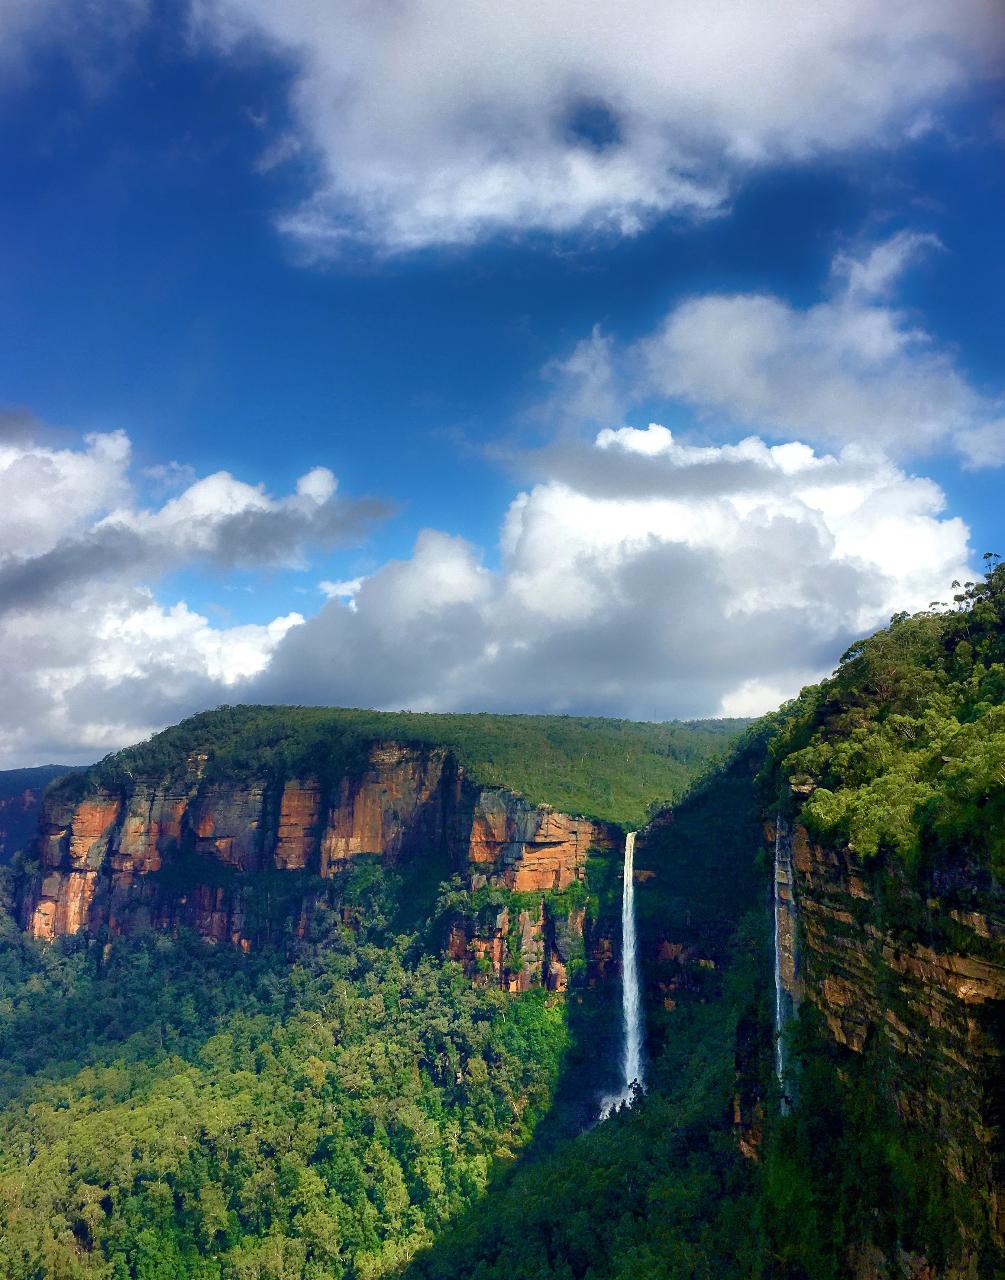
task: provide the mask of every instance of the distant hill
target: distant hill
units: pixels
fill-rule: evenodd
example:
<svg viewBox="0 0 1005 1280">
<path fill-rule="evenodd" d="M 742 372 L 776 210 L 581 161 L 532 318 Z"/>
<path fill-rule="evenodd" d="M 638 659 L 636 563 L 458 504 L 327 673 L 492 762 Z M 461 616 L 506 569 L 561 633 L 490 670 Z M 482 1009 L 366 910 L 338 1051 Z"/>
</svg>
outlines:
<svg viewBox="0 0 1005 1280">
<path fill-rule="evenodd" d="M 477 783 L 511 789 L 535 804 L 549 804 L 563 812 L 640 826 L 653 808 L 677 799 L 711 759 L 726 751 L 749 721 L 734 719 L 695 721 L 641 722 L 597 717 L 389 712 L 354 709 L 243 705 L 222 707 L 192 717 L 138 745 L 111 755 L 65 784 L 80 794 L 93 786 L 114 786 L 136 777 L 165 779 L 183 775 L 193 754 L 207 755 L 206 779 L 229 782 L 255 777 L 316 777 L 323 781 L 352 773 L 375 740 L 449 747 Z"/>
<path fill-rule="evenodd" d="M 27 846 L 34 836 L 40 802 L 47 786 L 55 779 L 75 770 L 72 766 L 51 764 L 30 768 L 0 771 L 0 865 L 6 864 L 15 852 Z"/>
</svg>

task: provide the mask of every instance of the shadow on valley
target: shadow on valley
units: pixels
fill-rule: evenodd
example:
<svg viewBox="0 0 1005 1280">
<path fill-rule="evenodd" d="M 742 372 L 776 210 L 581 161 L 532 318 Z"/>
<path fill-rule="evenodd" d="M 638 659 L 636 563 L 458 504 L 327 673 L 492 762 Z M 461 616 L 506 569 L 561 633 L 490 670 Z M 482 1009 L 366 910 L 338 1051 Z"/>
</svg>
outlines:
<svg viewBox="0 0 1005 1280">
<path fill-rule="evenodd" d="M 750 1171 L 736 1147 L 737 1035 L 760 1023 L 755 991 L 765 989 L 765 938 L 743 917 L 762 904 L 764 887 L 752 857 L 757 841 L 748 765 L 733 763 L 639 843 L 637 896 L 647 1008 L 650 1093 L 634 1109 L 596 1126 L 597 1101 L 616 1081 L 621 1024 L 618 966 L 621 851 L 590 859 L 587 941 L 594 963 L 576 970 L 565 1001 L 537 988 L 517 998 L 474 982 L 439 954 L 450 896 L 436 890 L 446 866 L 396 873 L 364 858 L 324 886 L 304 937 L 297 938 L 287 898 L 257 895 L 287 917 L 286 938 L 251 954 L 146 930 L 131 939 L 63 939 L 47 949 L 25 940 L 7 916 L 0 956 L 0 1274 L 72 1280 L 325 1280 L 384 1276 L 577 1277 L 752 1274 L 735 1236 L 750 1212 Z"/>
<path fill-rule="evenodd" d="M 638 845 L 636 903 L 646 997 L 648 1093 L 632 1108 L 596 1125 L 598 1097 L 615 1083 L 621 1030 L 618 976 L 613 967 L 606 982 L 574 985 L 569 997 L 570 1042 L 552 1109 L 543 1117 L 530 1144 L 509 1167 L 498 1167 L 485 1195 L 444 1229 L 435 1243 L 398 1273 L 406 1280 L 551 1280 L 647 1280 L 707 1277 L 722 1280 L 765 1274 L 755 1166 L 739 1153 L 741 1139 L 750 1150 L 758 1141 L 763 1092 L 762 1064 L 770 1061 L 770 1011 L 763 1001 L 770 986 L 765 870 L 756 854 L 762 842 L 752 780 L 761 756 L 753 744 L 695 787 L 673 813 L 658 820 Z M 591 896 L 600 903 L 596 931 L 619 937 L 620 866 L 610 857 L 591 869 Z"/>
</svg>

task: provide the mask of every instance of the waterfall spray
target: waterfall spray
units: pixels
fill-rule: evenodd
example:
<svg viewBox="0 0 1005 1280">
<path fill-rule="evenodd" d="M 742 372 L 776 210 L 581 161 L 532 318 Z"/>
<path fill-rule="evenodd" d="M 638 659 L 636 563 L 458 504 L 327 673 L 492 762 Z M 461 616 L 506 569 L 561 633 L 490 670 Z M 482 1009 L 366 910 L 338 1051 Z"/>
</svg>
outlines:
<svg viewBox="0 0 1005 1280">
<path fill-rule="evenodd" d="M 599 1119 L 604 1119 L 622 1106 L 630 1106 L 635 1088 L 644 1089 L 642 1058 L 642 1012 L 637 953 L 634 901 L 634 851 L 636 832 L 626 834 L 624 857 L 624 876 L 622 902 L 622 1003 L 624 1042 L 622 1062 L 623 1072 L 623 1086 L 621 1092 L 603 1097 Z"/>
</svg>

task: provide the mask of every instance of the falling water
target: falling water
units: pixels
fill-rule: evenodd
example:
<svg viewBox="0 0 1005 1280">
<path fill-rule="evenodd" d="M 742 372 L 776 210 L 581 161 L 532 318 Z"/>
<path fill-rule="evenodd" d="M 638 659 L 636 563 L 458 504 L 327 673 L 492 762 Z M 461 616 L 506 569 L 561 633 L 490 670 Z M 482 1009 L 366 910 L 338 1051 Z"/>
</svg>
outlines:
<svg viewBox="0 0 1005 1280">
<path fill-rule="evenodd" d="M 792 996 L 786 986 L 782 963 L 786 963 L 792 971 L 791 976 L 794 980 L 794 914 L 792 894 L 793 879 L 792 872 L 791 850 L 780 816 L 776 820 L 774 859 L 773 894 L 774 929 L 775 1037 L 775 1072 L 781 1095 L 780 1105 L 783 1114 L 787 1113 L 789 1108 L 786 1077 L 785 1030 L 792 1008 Z"/>
<path fill-rule="evenodd" d="M 631 1106 L 635 1088 L 644 1089 L 642 1058 L 642 1016 L 637 953 L 634 902 L 634 851 L 636 832 L 626 834 L 624 857 L 624 877 L 622 903 L 622 1005 L 624 1030 L 623 1071 L 623 1087 L 619 1093 L 606 1096 L 602 1100 L 600 1118 L 604 1119 L 622 1106 Z"/>
</svg>

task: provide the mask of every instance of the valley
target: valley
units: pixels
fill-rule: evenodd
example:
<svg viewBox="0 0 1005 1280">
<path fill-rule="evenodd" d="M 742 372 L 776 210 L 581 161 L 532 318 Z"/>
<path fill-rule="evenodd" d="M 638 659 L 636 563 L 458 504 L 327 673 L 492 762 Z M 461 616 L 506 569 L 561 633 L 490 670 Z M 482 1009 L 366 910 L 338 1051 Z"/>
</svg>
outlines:
<svg viewBox="0 0 1005 1280">
<path fill-rule="evenodd" d="M 5 874 L 0 1010 L 2 1272 L 5 1276 L 225 1280 L 401 1276 L 413 1280 L 736 1278 L 965 1280 L 1003 1275 L 1002 1051 L 1005 1046 L 1005 897 L 1001 886 L 1005 574 L 993 564 L 956 612 L 895 617 L 890 627 L 849 650 L 834 676 L 757 723 L 642 724 L 554 717 L 431 717 L 289 708 L 221 707 L 48 786 L 34 839 Z M 624 979 L 627 954 L 638 963 L 638 1017 Z"/>
</svg>

